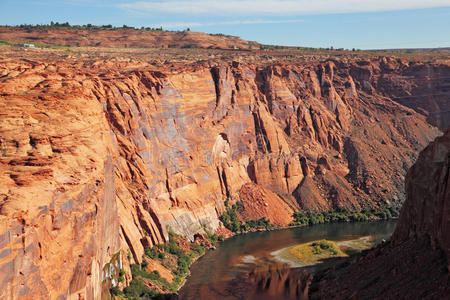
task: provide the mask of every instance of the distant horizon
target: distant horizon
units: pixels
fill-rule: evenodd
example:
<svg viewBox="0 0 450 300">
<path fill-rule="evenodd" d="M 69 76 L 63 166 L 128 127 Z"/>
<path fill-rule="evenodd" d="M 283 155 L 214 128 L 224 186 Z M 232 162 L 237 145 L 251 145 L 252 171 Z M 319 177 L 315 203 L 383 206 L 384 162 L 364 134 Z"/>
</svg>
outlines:
<svg viewBox="0 0 450 300">
<path fill-rule="evenodd" d="M 178 31 L 189 28 L 193 31 L 237 36 L 248 41 L 255 41 L 261 44 L 313 48 L 336 48 L 370 50 L 420 49 L 445 48 L 450 47 L 450 0 L 400 0 L 393 2 L 386 0 L 369 0 L 359 3 L 349 0 L 317 0 L 313 2 L 305 0 L 230 0 L 226 3 L 215 0 L 145 0 L 141 1 L 123 0 L 63 0 L 59 1 L 49 0 L 34 1 L 30 0 L 4 0 L 0 5 L 0 19 L 8 26 L 17 26 L 22 24 L 39 25 L 50 24 L 51 21 L 62 23 L 68 22 L 72 25 L 112 25 L 118 27 L 125 25 L 137 28 L 146 27 L 161 27 L 165 30 Z"/>
<path fill-rule="evenodd" d="M 416 50 L 434 50 L 439 49 L 446 50 L 450 50 L 450 46 L 443 46 L 441 47 L 431 47 L 409 48 L 392 48 L 364 49 L 354 48 L 356 50 L 361 51 L 377 51 Z M 254 40 L 245 40 L 249 42 L 254 42 L 262 45 L 271 46 L 279 46 L 289 48 L 301 48 L 312 49 L 335 50 L 340 50 L 351 51 L 353 48 L 336 48 L 330 49 L 330 47 L 317 47 L 297 45 L 288 45 L 268 44 L 264 44 Z M 233 37 L 242 39 L 242 37 L 234 35 L 230 35 L 222 33 L 213 33 L 202 31 L 196 31 L 189 28 L 183 29 L 165 29 L 161 27 L 163 32 L 182 32 L 187 31 L 207 34 L 210 35 L 215 35 L 222 34 L 225 36 Z M 20 26 L 48 26 L 51 24 L 22 24 L 18 25 L 4 24 L 0 24 L 0 27 L 15 28 L 20 28 Z M 142 28 L 133 27 L 126 24 L 121 25 L 123 26 L 115 27 L 111 27 L 115 30 L 126 29 L 141 30 Z M 108 26 L 112 24 L 70 24 L 72 26 L 78 26 L 83 27 L 89 25 L 96 27 Z M 66 29 L 63 27 L 55 27 L 56 30 L 61 29 Z M 95 28 L 92 30 L 103 30 L 100 28 Z M 88 30 L 85 28 L 80 28 L 80 30 Z M 59 23 L 59 24 L 63 24 L 68 22 Z M 159 29 L 157 28 L 151 28 L 154 29 Z"/>
</svg>

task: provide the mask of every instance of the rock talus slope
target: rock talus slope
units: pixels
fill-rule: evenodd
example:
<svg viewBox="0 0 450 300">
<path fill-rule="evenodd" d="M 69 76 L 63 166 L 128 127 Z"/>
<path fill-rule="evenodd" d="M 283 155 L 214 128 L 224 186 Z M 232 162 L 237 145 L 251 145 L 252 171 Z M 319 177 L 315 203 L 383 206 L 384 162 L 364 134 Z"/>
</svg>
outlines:
<svg viewBox="0 0 450 300">
<path fill-rule="evenodd" d="M 0 137 L 1 141 L 0 184 L 0 296 L 12 299 L 48 295 L 53 299 L 60 297 L 97 299 L 105 273 L 103 268 L 120 249 L 132 261 L 141 262 L 145 247 L 165 242 L 168 228 L 191 239 L 196 232 L 217 230 L 221 225 L 218 218 L 225 209 L 224 202 L 227 198 L 232 203 L 242 200 L 250 206 L 249 217 L 259 217 L 261 211 L 282 210 L 282 214 L 273 214 L 273 223 L 285 225 L 284 217 L 299 209 L 318 211 L 345 207 L 349 209 L 398 205 L 403 201 L 403 176 L 422 148 L 438 134 L 438 130 L 427 123 L 425 116 L 390 99 L 387 90 L 378 93 L 385 73 L 401 74 L 427 67 L 422 64 L 398 60 L 330 61 L 298 65 L 281 63 L 264 66 L 236 62 L 200 63 L 173 71 L 133 61 L 69 60 L 3 60 L 0 66 Z M 265 207 L 253 207 L 256 202 Z M 445 71 L 447 66 L 436 65 Z"/>
</svg>

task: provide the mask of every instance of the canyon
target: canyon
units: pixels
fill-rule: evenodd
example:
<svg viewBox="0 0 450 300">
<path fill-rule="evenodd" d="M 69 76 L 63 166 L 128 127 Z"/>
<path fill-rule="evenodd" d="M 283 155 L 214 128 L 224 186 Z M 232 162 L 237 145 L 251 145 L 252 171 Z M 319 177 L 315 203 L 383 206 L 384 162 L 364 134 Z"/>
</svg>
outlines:
<svg viewBox="0 0 450 300">
<path fill-rule="evenodd" d="M 49 50 L 34 50 L 0 56 L 0 281 L 0 299 L 33 299 L 37 297 L 55 299 L 99 299 L 109 294 L 102 283 L 110 278 L 107 266 L 118 265 L 126 271 L 126 284 L 130 281 L 130 263 L 141 263 L 144 249 L 168 241 L 168 229 L 193 241 L 194 234 L 224 230 L 219 218 L 226 208 L 225 200 L 232 204 L 242 200 L 245 219 L 269 218 L 276 227 L 289 225 L 294 211 L 327 211 L 342 208 L 356 211 L 366 208 L 400 207 L 405 199 L 404 181 L 406 173 L 422 149 L 449 125 L 450 64 L 444 60 L 431 62 L 395 57 L 373 56 L 283 60 L 212 59 L 176 65 L 156 65 L 144 60 L 117 57 L 105 59 Z M 412 214 L 407 222 L 402 211 L 401 224 L 421 221 Z M 397 236 L 410 236 L 406 225 L 396 232 Z M 436 241 L 447 241 L 445 234 Z"/>
</svg>

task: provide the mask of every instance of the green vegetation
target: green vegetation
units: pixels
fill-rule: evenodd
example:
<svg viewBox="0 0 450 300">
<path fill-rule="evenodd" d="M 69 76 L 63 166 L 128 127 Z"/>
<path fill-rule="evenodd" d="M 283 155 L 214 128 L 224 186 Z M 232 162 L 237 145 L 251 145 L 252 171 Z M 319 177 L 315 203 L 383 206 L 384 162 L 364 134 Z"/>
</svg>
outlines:
<svg viewBox="0 0 450 300">
<path fill-rule="evenodd" d="M 340 257 L 347 256 L 337 245 L 336 243 L 331 241 L 325 240 L 320 240 L 289 247 L 284 249 L 278 254 L 281 258 L 289 260 L 294 262 L 302 266 L 312 265 L 320 262 L 321 260 L 334 257 Z"/>
<path fill-rule="evenodd" d="M 60 49 L 68 49 L 72 47 L 72 45 L 54 45 L 31 42 L 15 43 L 7 42 L 9 41 L 0 40 L 0 45 L 15 46 L 21 46 L 21 44 L 32 44 L 37 48 L 41 48 Z"/>
<path fill-rule="evenodd" d="M 0 45 L 12 45 L 12 44 L 6 41 L 0 40 Z"/>
<path fill-rule="evenodd" d="M 235 38 L 239 38 L 236 36 L 231 35 L 220 33 L 207 33 L 212 36 L 226 37 Z"/>
<path fill-rule="evenodd" d="M 1 27 L 9 27 L 25 29 L 72 29 L 95 30 L 111 30 L 128 29 L 144 31 L 163 31 L 162 27 L 153 28 L 149 27 L 145 27 L 137 28 L 130 26 L 124 25 L 120 27 L 116 27 L 111 25 L 95 25 L 91 24 L 81 25 L 72 25 L 67 22 L 62 23 L 56 22 L 51 21 L 50 24 L 23 24 L 16 26 L 12 26 L 4 25 Z"/>
<path fill-rule="evenodd" d="M 3 146 L 0 140 L 0 152 L 1 152 L 3 157 L 6 157 L 7 155 L 7 150 L 6 146 Z"/>
<path fill-rule="evenodd" d="M 325 224 L 325 223 L 348 222 L 355 222 L 373 220 L 384 220 L 398 217 L 399 213 L 399 207 L 393 207 L 378 209 L 365 209 L 361 211 L 350 211 L 346 209 L 339 209 L 335 211 L 331 211 L 318 213 L 312 212 L 296 212 L 293 214 L 294 220 L 290 225 L 291 226 Z"/>
<path fill-rule="evenodd" d="M 291 226 L 306 226 L 320 224 L 343 222 L 359 222 L 373 220 L 384 220 L 399 217 L 399 207 L 395 206 L 391 206 L 391 207 L 379 209 L 365 209 L 361 211 L 350 211 L 346 209 L 340 208 L 334 211 L 330 211 L 317 213 L 315 212 L 295 212 L 293 215 L 294 221 L 289 224 Z M 250 230 L 270 230 L 274 228 L 274 225 L 264 217 L 258 220 L 251 220 L 241 223 L 237 217 L 237 212 L 243 208 L 243 202 L 238 202 L 230 207 L 227 200 L 225 201 L 226 211 L 221 215 L 220 219 L 223 223 L 225 227 L 233 232 L 238 233 L 246 232 Z"/>
<path fill-rule="evenodd" d="M 158 294 L 155 288 L 150 289 L 145 285 L 143 279 L 137 275 L 138 274 L 133 273 L 133 278 L 129 286 L 126 287 L 123 292 L 123 296 L 127 299 L 150 299 L 154 298 Z M 135 273 L 136 271 L 136 267 L 135 267 L 133 268 L 132 269 L 132 273 L 134 269 Z M 134 266 L 133 264 L 132 267 Z"/>
<path fill-rule="evenodd" d="M 120 269 L 119 272 L 119 277 L 118 281 L 120 282 L 124 282 L 125 280 L 125 271 L 122 269 Z"/>
<path fill-rule="evenodd" d="M 152 299 L 165 296 L 164 294 L 176 292 L 188 274 L 191 263 L 204 254 L 208 245 L 214 245 L 224 238 L 213 234 L 207 234 L 203 243 L 189 243 L 178 236 L 169 229 L 169 242 L 145 249 L 142 265 L 135 264 L 131 265 L 132 279 L 130 285 L 121 292 L 118 288 L 111 288 L 111 295 L 119 295 L 129 299 Z M 367 209 L 360 211 L 351 211 L 344 209 L 320 213 L 306 212 L 294 212 L 294 220 L 290 226 L 322 224 L 326 223 L 364 221 L 378 219 L 387 219 L 398 216 L 398 207 L 390 207 L 383 209 Z M 333 242 L 324 240 L 320 240 L 287 248 L 280 253 L 280 257 L 297 262 L 302 265 L 313 265 L 323 259 L 348 255 Z M 268 230 L 273 229 L 273 225 L 265 218 L 240 222 L 237 216 L 238 212 L 243 210 L 243 202 L 238 202 L 230 206 L 228 201 L 225 201 L 226 210 L 220 218 L 226 228 L 234 232 L 245 232 L 251 230 L 263 229 Z M 156 270 L 150 272 L 148 267 L 152 261 L 156 261 L 171 272 L 173 278 L 169 279 L 165 278 Z M 352 248 L 352 244 L 346 240 L 344 248 Z M 123 281 L 123 274 L 121 269 L 119 273 L 119 281 Z"/>
<path fill-rule="evenodd" d="M 274 225 L 270 223 L 270 220 L 267 220 L 264 216 L 263 218 L 256 220 L 251 220 L 246 222 L 243 226 L 246 228 L 257 229 L 263 229 L 270 230 L 274 228 Z M 248 229 L 247 230 L 244 231 L 248 231 Z"/>
<path fill-rule="evenodd" d="M 171 293 L 176 292 L 188 274 L 191 263 L 204 254 L 206 250 L 206 244 L 190 243 L 184 240 L 169 229 L 169 242 L 165 244 L 155 246 L 151 248 L 146 248 L 141 265 L 135 264 L 131 265 L 132 280 L 129 286 L 125 288 L 122 294 L 126 299 L 150 299 L 163 297 L 165 292 Z M 172 282 L 161 276 L 159 272 L 155 270 L 150 273 L 146 270 L 147 266 L 151 264 L 151 260 L 158 261 L 161 265 L 170 270 L 173 276 Z M 212 234 L 207 234 L 207 242 L 214 245 L 220 240 L 223 240 L 223 237 Z M 113 294 L 118 292 L 116 289 L 112 289 L 110 294 L 120 295 L 120 290 L 119 294 Z"/>
<path fill-rule="evenodd" d="M 121 282 L 125 281 L 125 270 L 121 269 L 118 267 L 120 259 L 121 252 L 119 251 L 115 253 L 114 253 L 111 258 L 109 262 L 106 263 L 103 267 L 103 274 L 105 274 L 105 272 L 110 272 L 110 278 L 106 277 L 103 281 L 102 283 L 104 287 L 109 287 L 110 293 L 110 294 L 115 295 L 123 295 L 118 286 L 112 286 L 113 279 L 116 282 Z"/>
<path fill-rule="evenodd" d="M 225 238 L 221 235 L 219 235 L 208 233 L 207 232 L 207 237 L 210 242 L 211 242 L 213 246 L 217 246 L 216 245 L 219 241 L 223 241 L 224 239 Z M 208 231 L 206 230 L 205 230 L 206 232 Z"/>
<path fill-rule="evenodd" d="M 399 206 L 392 206 L 387 208 L 376 209 L 372 208 L 359 211 L 352 211 L 342 208 L 338 208 L 337 210 L 317 213 L 318 212 L 295 212 L 293 215 L 294 221 L 289 224 L 289 226 L 306 226 L 320 224 L 343 222 L 359 222 L 373 220 L 384 220 L 399 217 Z M 220 219 L 226 228 L 233 232 L 238 233 L 247 232 L 251 230 L 270 230 L 274 228 L 274 225 L 264 217 L 258 220 L 251 220 L 244 222 L 238 220 L 237 213 L 243 209 L 243 202 L 238 202 L 230 206 L 227 199 L 225 202 L 226 210 L 220 217 Z"/>
<path fill-rule="evenodd" d="M 226 211 L 221 215 L 220 219 L 223 223 L 225 227 L 233 232 L 238 232 L 242 231 L 241 229 L 241 225 L 236 215 L 236 211 L 241 209 L 243 207 L 243 203 L 242 202 L 238 202 L 230 207 L 228 201 L 229 200 L 225 201 Z"/>
<path fill-rule="evenodd" d="M 233 232 L 246 232 L 252 229 L 256 230 L 261 229 L 269 230 L 274 228 L 274 225 L 268 220 L 264 217 L 260 219 L 256 220 L 250 220 L 245 222 L 241 224 L 236 215 L 237 211 L 242 210 L 243 208 L 243 203 L 240 201 L 230 207 L 228 201 L 225 201 L 226 211 L 221 215 L 220 219 L 223 223 L 225 227 Z"/>
<path fill-rule="evenodd" d="M 329 252 L 333 255 L 337 255 L 338 254 L 338 250 L 336 249 L 335 244 L 330 242 L 326 240 L 319 240 L 321 241 L 311 243 L 312 250 L 313 254 L 320 254 L 325 251 L 325 252 Z"/>
</svg>

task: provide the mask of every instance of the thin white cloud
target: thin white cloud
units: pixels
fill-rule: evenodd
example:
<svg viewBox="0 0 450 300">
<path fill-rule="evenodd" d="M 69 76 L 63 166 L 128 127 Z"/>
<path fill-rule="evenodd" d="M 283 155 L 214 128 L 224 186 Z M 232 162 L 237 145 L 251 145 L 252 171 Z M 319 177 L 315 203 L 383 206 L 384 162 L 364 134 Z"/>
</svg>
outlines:
<svg viewBox="0 0 450 300">
<path fill-rule="evenodd" d="M 298 19 L 293 19 L 291 20 L 238 20 L 234 21 L 212 22 L 176 22 L 156 24 L 152 25 L 152 27 L 162 27 L 168 29 L 176 28 L 199 27 L 208 27 L 220 25 L 231 25 L 254 24 L 273 24 L 296 23 L 300 23 L 305 21 Z"/>
<path fill-rule="evenodd" d="M 365 12 L 384 11 L 410 9 L 441 7 L 446 7 L 450 6 L 450 0 L 296 0 L 227 0 L 229 1 L 217 0 L 150 0 L 148 1 L 139 1 L 120 4 L 119 7 L 142 12 L 178 14 L 205 15 L 244 15 L 253 16 L 257 15 L 272 16 L 305 15 L 310 14 L 342 13 Z"/>
</svg>

